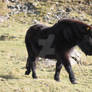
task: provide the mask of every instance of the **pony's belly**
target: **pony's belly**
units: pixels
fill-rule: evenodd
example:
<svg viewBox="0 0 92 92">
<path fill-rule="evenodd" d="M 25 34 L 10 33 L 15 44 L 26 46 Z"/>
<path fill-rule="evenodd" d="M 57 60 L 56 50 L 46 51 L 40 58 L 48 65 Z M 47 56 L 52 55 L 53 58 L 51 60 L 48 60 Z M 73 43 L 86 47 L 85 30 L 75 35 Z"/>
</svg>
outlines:
<svg viewBox="0 0 92 92">
<path fill-rule="evenodd" d="M 47 59 L 56 59 L 56 55 L 39 55 L 38 57 L 44 58 Z"/>
</svg>

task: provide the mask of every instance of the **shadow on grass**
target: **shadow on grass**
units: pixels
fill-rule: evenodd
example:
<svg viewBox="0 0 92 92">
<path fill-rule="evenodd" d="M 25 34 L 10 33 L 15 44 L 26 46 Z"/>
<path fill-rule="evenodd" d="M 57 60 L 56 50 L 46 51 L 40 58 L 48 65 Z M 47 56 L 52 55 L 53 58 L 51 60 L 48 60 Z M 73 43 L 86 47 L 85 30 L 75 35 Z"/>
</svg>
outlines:
<svg viewBox="0 0 92 92">
<path fill-rule="evenodd" d="M 0 75 L 0 78 L 7 79 L 18 79 L 20 78 L 15 77 L 12 75 Z"/>
<path fill-rule="evenodd" d="M 92 63 L 91 63 L 89 64 L 88 65 L 88 66 L 92 66 Z"/>
</svg>

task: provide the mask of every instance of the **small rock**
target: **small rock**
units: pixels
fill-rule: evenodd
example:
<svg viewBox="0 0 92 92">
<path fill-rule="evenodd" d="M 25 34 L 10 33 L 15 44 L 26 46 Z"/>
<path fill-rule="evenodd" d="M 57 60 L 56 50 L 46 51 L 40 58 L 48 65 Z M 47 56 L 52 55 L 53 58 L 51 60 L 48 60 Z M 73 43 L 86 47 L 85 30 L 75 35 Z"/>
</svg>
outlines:
<svg viewBox="0 0 92 92">
<path fill-rule="evenodd" d="M 35 19 L 35 21 L 34 19 L 32 23 L 35 24 L 39 24 L 40 22 L 39 21 Z"/>
<path fill-rule="evenodd" d="M 8 36 L 6 35 L 1 35 L 0 38 L 0 40 L 4 40 L 8 39 Z"/>
<path fill-rule="evenodd" d="M 5 81 L 5 79 L 4 78 L 0 78 L 0 81 Z"/>
<path fill-rule="evenodd" d="M 70 58 L 69 58 L 71 62 L 72 65 L 79 63 L 81 63 L 81 56 L 82 56 L 80 52 L 78 50 L 74 49 L 72 49 L 74 50 L 70 52 Z"/>
<path fill-rule="evenodd" d="M 66 8 L 66 12 L 71 12 L 73 10 L 70 8 Z"/>
</svg>

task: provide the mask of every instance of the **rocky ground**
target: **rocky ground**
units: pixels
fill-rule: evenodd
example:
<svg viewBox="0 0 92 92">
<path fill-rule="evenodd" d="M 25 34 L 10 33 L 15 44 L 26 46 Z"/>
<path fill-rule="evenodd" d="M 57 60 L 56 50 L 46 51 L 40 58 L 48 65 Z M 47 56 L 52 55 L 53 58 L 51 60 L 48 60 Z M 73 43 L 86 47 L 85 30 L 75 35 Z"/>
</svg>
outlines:
<svg viewBox="0 0 92 92">
<path fill-rule="evenodd" d="M 80 20 L 86 22 L 90 24 L 92 24 L 91 22 L 92 16 L 92 5 L 90 4 L 92 4 L 91 0 L 88 4 L 87 0 L 74 0 L 72 1 L 74 2 L 70 2 L 73 0 L 50 0 L 51 1 L 47 0 L 29 0 L 26 2 L 18 2 L 18 0 L 13 0 L 16 2 L 11 2 L 7 3 L 7 7 L 6 8 L 10 11 L 8 12 L 3 16 L 0 17 L 0 21 L 2 22 L 3 20 L 8 19 L 14 16 L 15 19 L 18 19 L 17 15 L 18 16 L 24 17 L 22 18 L 24 19 L 28 17 L 30 17 L 27 19 L 32 19 L 30 20 L 34 23 L 41 22 L 45 22 L 49 24 L 53 24 L 54 23 L 58 20 L 62 18 L 70 18 Z M 28 22 L 27 20 L 23 21 L 24 20 L 20 20 L 24 22 L 22 23 Z M 33 18 L 33 19 L 30 18 L 34 17 Z"/>
<path fill-rule="evenodd" d="M 63 1 L 57 0 L 51 0 L 53 1 L 45 0 L 28 0 L 26 3 L 25 0 L 23 1 L 25 2 L 20 2 L 17 0 L 11 0 L 6 4 L 6 8 L 7 12 L 2 16 L 0 16 L 0 22 L 3 23 L 3 22 L 8 20 L 15 21 L 19 22 L 23 24 L 29 24 L 29 25 L 31 24 L 42 23 L 50 25 L 52 25 L 58 21 L 59 19 L 64 18 L 76 19 L 84 22 L 90 24 L 88 25 L 92 25 L 92 3 L 90 0 L 90 2 L 86 0 L 87 1 L 83 0 L 77 0 L 79 1 L 73 0 L 74 1 L 70 0 L 65 0 L 67 1 L 61 0 Z M 0 40 L 15 39 L 17 38 L 14 36 L 9 36 L 8 34 L 4 34 L 0 36 Z M 81 59 L 80 55 L 81 56 L 83 56 L 78 54 L 81 52 L 75 52 L 77 53 L 72 53 L 74 54 L 73 56 L 79 55 L 79 56 L 75 57 L 79 60 L 79 58 L 80 56 L 80 60 Z M 5 8 L 4 4 L 3 3 L 2 8 Z M 71 60 L 73 63 L 72 59 Z M 84 59 L 83 61 L 85 61 Z"/>
</svg>

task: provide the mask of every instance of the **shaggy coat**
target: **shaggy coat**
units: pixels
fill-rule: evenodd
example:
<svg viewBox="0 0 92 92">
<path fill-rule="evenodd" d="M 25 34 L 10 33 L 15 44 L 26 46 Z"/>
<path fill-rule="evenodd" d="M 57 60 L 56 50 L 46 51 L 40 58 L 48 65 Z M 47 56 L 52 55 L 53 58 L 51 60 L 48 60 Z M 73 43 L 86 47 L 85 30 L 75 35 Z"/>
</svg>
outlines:
<svg viewBox="0 0 92 92">
<path fill-rule="evenodd" d="M 67 19 L 63 19 L 61 20 L 60 20 L 55 24 L 53 26 L 49 27 L 45 25 L 39 24 L 34 25 L 29 28 L 26 34 L 25 41 L 28 54 L 28 57 L 26 67 L 27 71 L 25 73 L 26 75 L 30 74 L 31 69 L 32 71 L 32 76 L 33 78 L 37 78 L 36 72 L 35 69 L 36 68 L 35 59 L 38 57 L 53 59 L 56 59 L 57 61 L 56 65 L 56 69 L 54 77 L 55 80 L 58 81 L 60 80 L 59 75 L 63 64 L 65 68 L 69 75 L 69 80 L 70 78 L 71 83 L 75 84 L 76 82 L 76 80 L 73 72 L 72 69 L 69 59 L 69 53 L 74 46 L 78 45 L 81 49 L 86 55 L 92 55 L 92 30 L 91 26 L 88 25 L 82 22 L 80 22 L 76 20 Z"/>
</svg>

